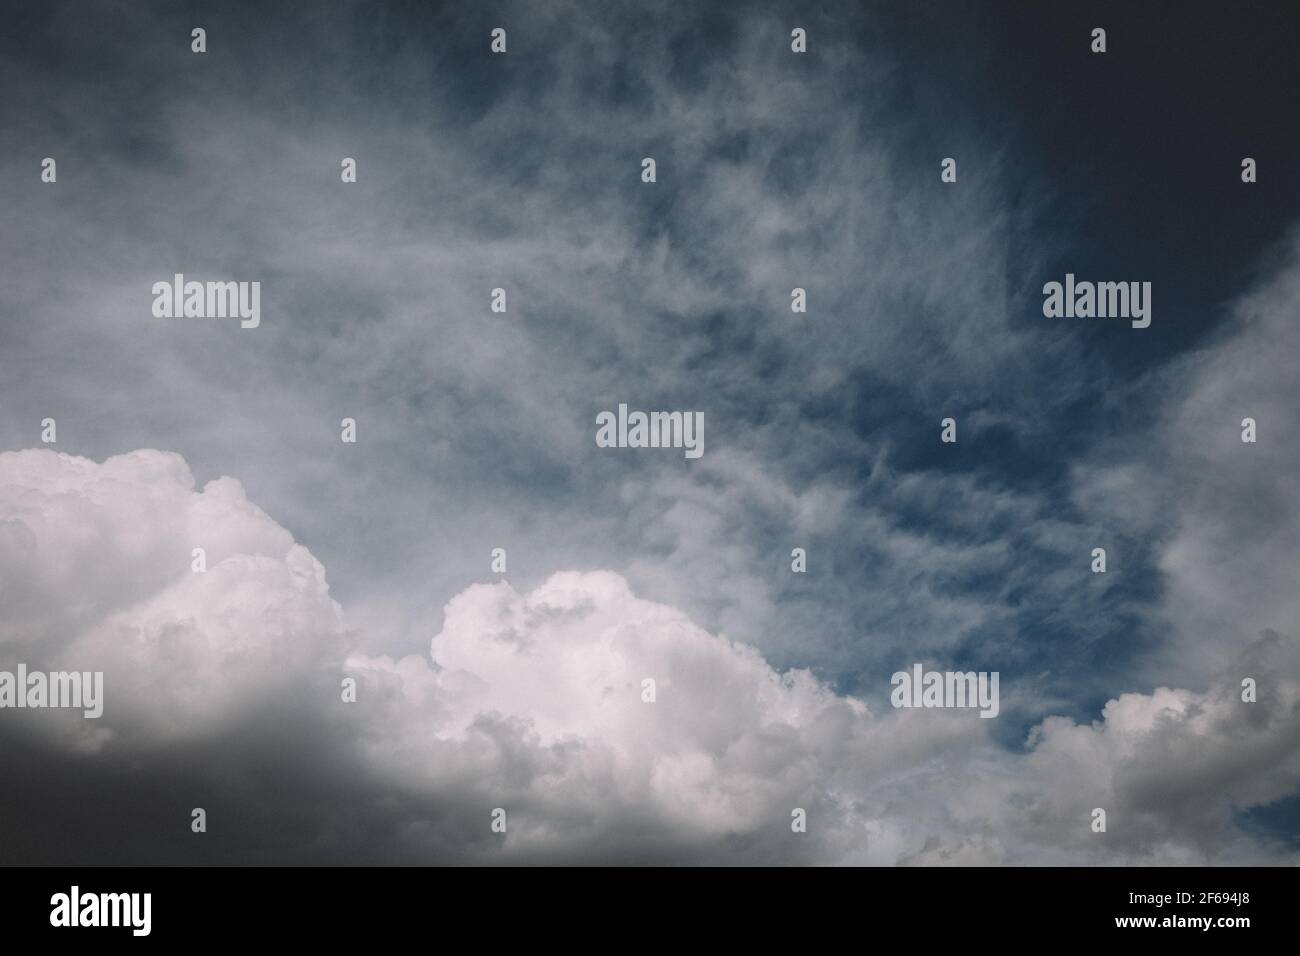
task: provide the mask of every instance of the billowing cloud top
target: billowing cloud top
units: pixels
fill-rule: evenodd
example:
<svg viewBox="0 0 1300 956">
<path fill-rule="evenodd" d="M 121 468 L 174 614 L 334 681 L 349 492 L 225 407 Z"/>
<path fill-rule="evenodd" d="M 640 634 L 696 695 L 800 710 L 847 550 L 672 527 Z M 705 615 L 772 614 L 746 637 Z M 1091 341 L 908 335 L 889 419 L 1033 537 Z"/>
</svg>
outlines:
<svg viewBox="0 0 1300 956">
<path fill-rule="evenodd" d="M 1231 678 L 1203 693 L 1167 689 L 1119 696 L 1091 726 L 1054 716 L 1034 728 L 1021 755 L 995 745 L 973 713 L 873 710 L 798 669 L 779 674 L 753 648 L 704 631 L 675 608 L 638 598 L 614 572 L 560 572 L 524 595 L 505 583 L 472 585 L 450 602 L 429 654 L 396 659 L 358 652 L 317 561 L 226 477 L 197 488 L 183 459 L 146 449 L 103 462 L 34 450 L 0 455 L 0 560 L 7 569 L 2 664 L 105 672 L 105 709 L 99 721 L 32 710 L 4 730 L 44 738 L 82 759 L 150 764 L 177 750 L 220 753 L 221 791 L 261 756 L 240 753 L 247 715 L 292 711 L 285 748 L 324 754 L 359 790 L 328 809 L 345 830 L 379 828 L 382 851 L 424 860 L 717 860 L 743 862 L 960 862 L 1220 859 L 1247 851 L 1232 810 L 1269 802 L 1293 790 L 1300 778 L 1299 686 L 1293 642 L 1273 634 L 1250 648 L 1262 700 L 1245 707 Z M 1093 806 L 1108 808 L 1109 833 L 1093 835 L 1086 824 Z M 295 815 L 292 802 L 262 807 L 264 824 Z M 507 833 L 493 835 L 488 824 L 496 807 L 507 811 Z M 339 691 L 345 676 L 357 681 L 355 704 Z M 207 550 L 207 571 L 192 569 L 196 546 Z M 806 834 L 790 826 L 798 808 L 809 820 Z"/>
</svg>

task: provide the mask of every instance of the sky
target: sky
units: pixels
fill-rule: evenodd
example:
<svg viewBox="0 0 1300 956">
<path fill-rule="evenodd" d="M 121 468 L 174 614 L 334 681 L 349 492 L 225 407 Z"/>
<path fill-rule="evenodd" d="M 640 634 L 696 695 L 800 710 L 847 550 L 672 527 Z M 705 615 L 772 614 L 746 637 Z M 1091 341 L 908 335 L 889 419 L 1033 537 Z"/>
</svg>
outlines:
<svg viewBox="0 0 1300 956">
<path fill-rule="evenodd" d="M 1000 3 L 98 3 L 16 3 L 0 42 L 0 613 L 0 669 L 103 671 L 105 715 L 0 708 L 0 863 L 1144 865 L 1300 863 L 1300 323 L 1300 75 L 1293 4 L 1061 3 L 1007 14 Z M 152 285 L 174 276 L 261 282 L 261 324 L 154 317 Z M 914 665 L 1000 673 L 1000 714 L 891 706 L 891 675 Z M 703 412 L 705 453 L 597 446 L 595 416 L 619 407 Z M 1044 317 L 1042 286 L 1065 277 L 1152 283 L 1152 321 Z"/>
</svg>

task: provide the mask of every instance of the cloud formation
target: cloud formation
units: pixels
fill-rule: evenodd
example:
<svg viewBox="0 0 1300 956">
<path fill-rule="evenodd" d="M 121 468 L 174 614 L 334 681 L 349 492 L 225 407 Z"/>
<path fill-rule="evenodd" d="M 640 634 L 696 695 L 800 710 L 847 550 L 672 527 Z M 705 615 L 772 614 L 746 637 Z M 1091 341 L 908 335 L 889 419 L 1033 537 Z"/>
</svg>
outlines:
<svg viewBox="0 0 1300 956">
<path fill-rule="evenodd" d="M 1296 641 L 1273 633 L 1250 648 L 1250 673 L 1261 675 L 1259 704 L 1241 703 L 1234 669 L 1206 693 L 1164 688 L 1112 699 L 1091 725 L 1052 716 L 1033 729 L 1021 755 L 996 745 L 975 713 L 873 710 L 801 670 L 775 671 L 753 647 L 706 632 L 677 609 L 638 598 L 614 572 L 560 572 L 525 594 L 504 583 L 472 585 L 450 602 L 428 654 L 397 659 L 358 652 L 316 559 L 224 477 L 197 489 L 182 458 L 146 449 L 97 463 L 47 450 L 0 454 L 0 562 L 26 571 L 19 584 L 29 608 L 76 604 L 30 640 L 18 642 L 20 620 L 6 614 L 2 663 L 106 671 L 106 707 L 99 721 L 28 711 L 21 733 L 56 735 L 75 760 L 135 763 L 182 750 L 224 752 L 218 766 L 247 775 L 254 754 L 240 754 L 247 716 L 286 706 L 298 713 L 286 749 L 328 755 L 323 763 L 353 777 L 362 797 L 329 808 L 350 827 L 386 833 L 371 852 L 423 860 L 969 863 L 1049 861 L 1188 862 L 1246 856 L 1249 840 L 1233 826 L 1233 810 L 1276 800 L 1300 785 L 1300 685 Z M 1087 828 L 1093 806 L 1107 808 L 1111 830 L 1100 836 Z M 343 703 L 339 682 L 347 675 L 358 681 L 357 703 Z M 193 546 L 208 548 L 208 572 L 191 571 Z M 490 833 L 490 812 L 507 811 L 507 835 Z M 295 814 L 293 803 L 262 807 L 269 821 Z M 790 830 L 795 807 L 809 815 L 806 835 Z"/>
<path fill-rule="evenodd" d="M 789 53 L 790 11 L 778 5 L 615 4 L 600 18 L 574 2 L 494 4 L 512 39 L 508 57 L 487 53 L 488 14 L 466 4 L 283 3 L 205 7 L 209 53 L 189 53 L 190 10 L 153 5 L 33 3 L 0 38 L 3 126 L 22 147 L 0 153 L 0 200 L 15 228 L 0 240 L 1 448 L 26 448 L 43 417 L 57 417 L 62 456 L 27 450 L 0 458 L 0 661 L 107 670 L 106 717 L 0 713 L 0 851 L 27 862 L 555 861 L 976 863 L 1291 860 L 1295 852 L 1238 822 L 1294 793 L 1298 522 L 1296 245 L 1281 244 L 1245 296 L 1234 274 L 1296 209 L 1272 156 L 1289 155 L 1293 54 L 1261 12 L 1249 32 L 1203 40 L 1194 24 L 1116 11 L 1114 32 L 1158 59 L 1111 57 L 1105 73 L 1063 70 L 1064 21 L 1045 11 L 1015 22 L 950 5 L 821 5 L 806 12 L 810 54 Z M 1142 333 L 1042 320 L 1040 282 L 1096 267 L 1153 280 L 1158 314 Z M 709 452 L 698 461 L 596 448 L 594 414 L 619 403 L 705 412 Z M 888 675 L 914 663 L 1002 672 L 999 720 L 888 708 Z M 150 285 L 176 273 L 262 281 L 263 321 L 257 330 L 152 318 Z M 1213 128 L 1224 149 L 1249 139 L 1265 174 L 1246 190 L 1224 157 L 1187 138 Z M 224 825 L 196 844 L 183 824 L 198 803 Z M 510 583 L 482 584 L 494 547 L 509 550 Z M 58 186 L 38 182 L 35 159 L 58 156 Z M 494 806 L 511 812 L 506 840 L 485 825 Z M 1260 678 L 1259 703 L 1240 704 L 1239 679 Z M 957 417 L 959 444 L 937 443 L 944 415 Z M 1097 805 L 1111 813 L 1106 836 L 1085 828 Z M 942 156 L 958 157 L 958 183 L 938 182 Z M 339 443 L 341 417 L 358 419 L 358 444 Z M 1237 440 L 1245 415 L 1259 420 L 1259 444 Z M 792 807 L 809 810 L 808 834 L 789 833 Z M 339 700 L 345 674 L 361 682 L 356 705 Z M 357 183 L 338 181 L 342 156 L 358 159 Z M 658 158 L 659 182 L 639 183 L 645 155 Z M 1095 546 L 1108 548 L 1108 574 L 1087 569 Z M 809 312 L 789 312 L 792 287 L 807 289 Z M 808 549 L 808 574 L 789 571 L 794 546 Z M 496 286 L 508 290 L 508 314 L 487 309 Z M 207 574 L 189 571 L 196 546 L 207 548 Z"/>
</svg>

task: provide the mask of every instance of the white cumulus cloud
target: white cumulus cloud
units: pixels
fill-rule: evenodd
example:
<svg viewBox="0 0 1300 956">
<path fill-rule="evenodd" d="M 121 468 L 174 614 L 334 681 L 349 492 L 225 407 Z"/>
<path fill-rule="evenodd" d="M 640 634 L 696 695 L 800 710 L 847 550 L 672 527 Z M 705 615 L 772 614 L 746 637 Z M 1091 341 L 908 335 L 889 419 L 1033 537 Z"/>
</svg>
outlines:
<svg viewBox="0 0 1300 956">
<path fill-rule="evenodd" d="M 879 710 L 835 691 L 806 670 L 777 671 L 751 646 L 699 628 L 682 610 L 636 597 L 623 577 L 610 571 L 560 572 L 525 593 L 504 582 L 471 585 L 449 603 L 428 654 L 395 658 L 366 654 L 330 595 L 322 565 L 226 477 L 197 488 L 183 458 L 147 449 L 98 463 L 45 450 L 0 454 L 0 566 L 6 568 L 0 666 L 105 671 L 107 700 L 99 721 L 65 713 L 5 711 L 47 745 L 130 762 L 233 734 L 232 749 L 256 748 L 248 721 L 278 702 L 304 718 L 264 729 L 358 780 L 366 798 L 333 808 L 363 830 L 381 829 L 397 851 L 422 859 L 553 861 L 976 863 L 1027 862 L 1176 862 L 1287 859 L 1286 849 L 1256 845 L 1235 822 L 1238 812 L 1285 797 L 1300 785 L 1300 676 L 1295 639 L 1273 632 L 1258 640 L 1204 691 L 1166 688 L 1118 695 L 1091 724 L 1051 716 L 1032 730 L 1022 753 L 995 744 L 974 711 Z M 259 793 L 259 818 L 295 815 Z M 1108 833 L 1091 833 L 1089 812 L 1098 805 L 1108 812 Z M 1242 676 L 1258 678 L 1259 702 L 1240 701 Z M 507 834 L 489 832 L 491 810 L 507 810 Z M 256 791 L 232 757 L 221 772 Z M 357 679 L 357 702 L 342 702 L 342 678 Z M 194 546 L 207 549 L 207 572 L 190 569 Z M 807 812 L 807 834 L 790 830 L 795 808 Z"/>
</svg>

